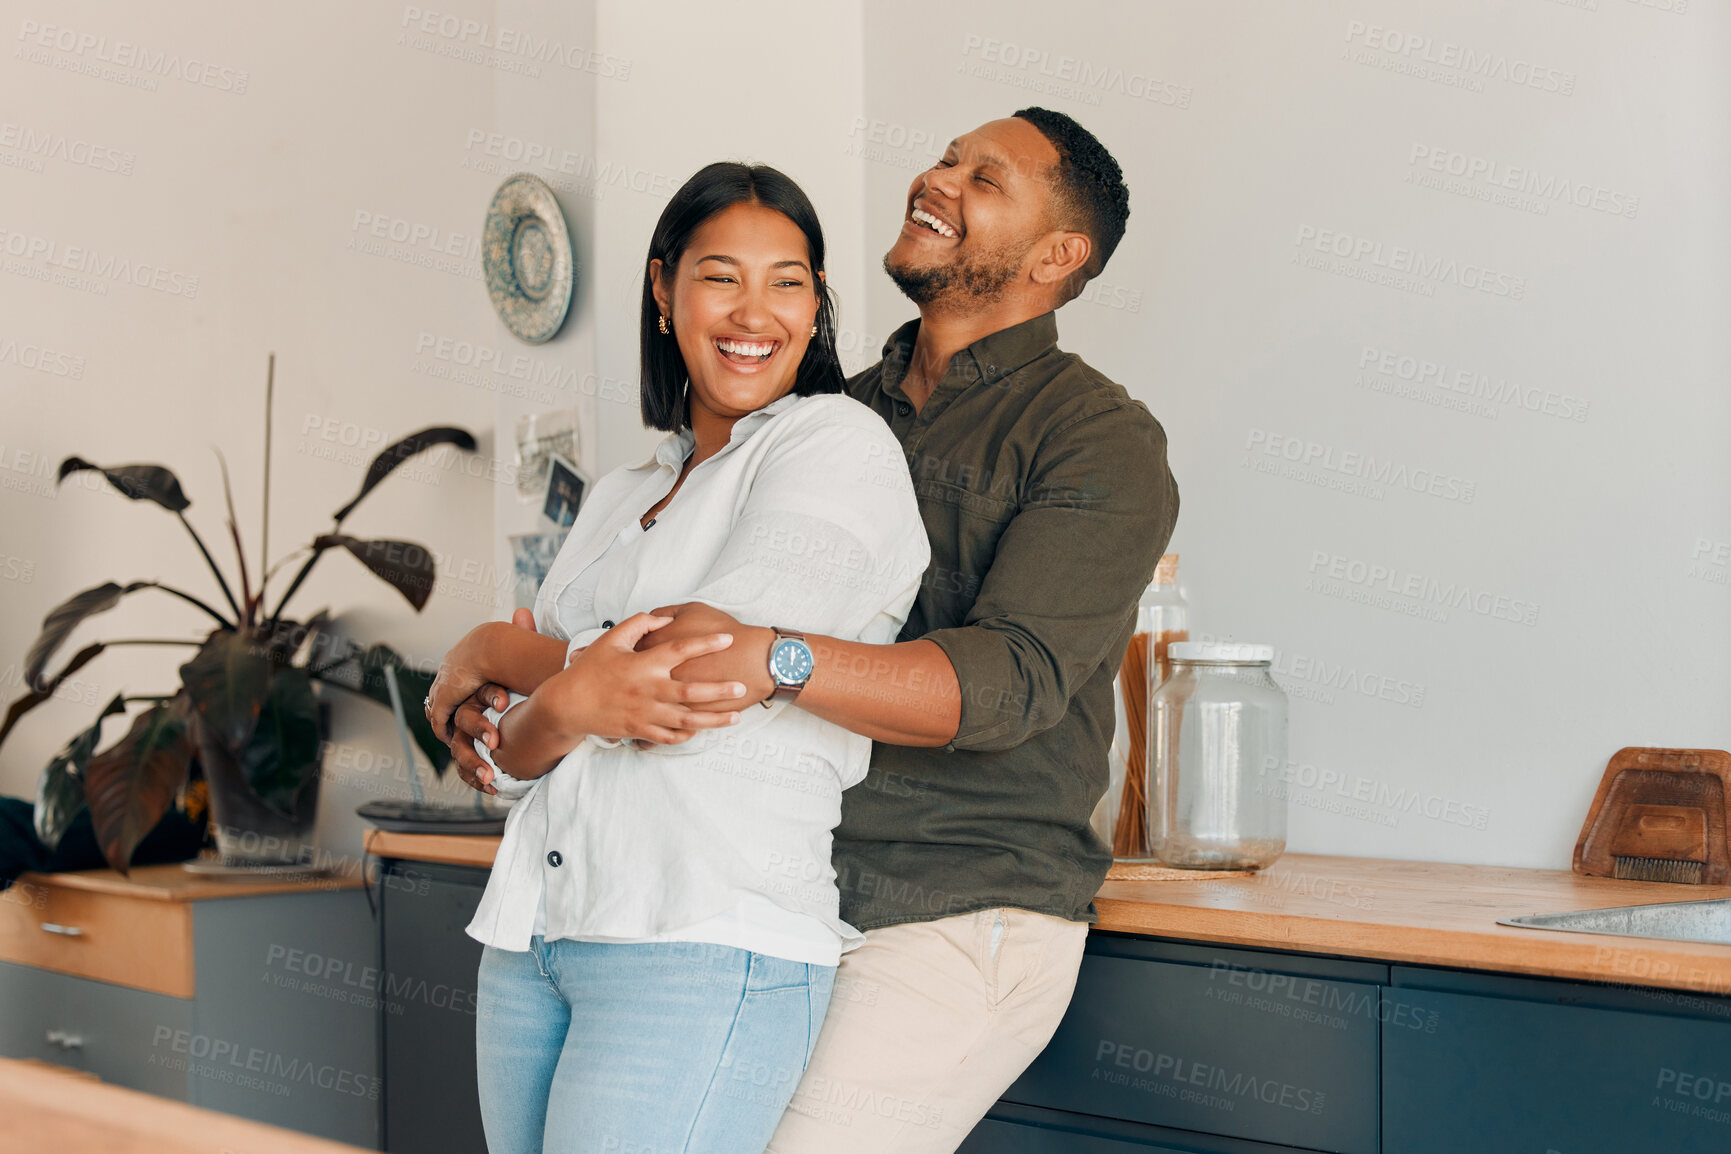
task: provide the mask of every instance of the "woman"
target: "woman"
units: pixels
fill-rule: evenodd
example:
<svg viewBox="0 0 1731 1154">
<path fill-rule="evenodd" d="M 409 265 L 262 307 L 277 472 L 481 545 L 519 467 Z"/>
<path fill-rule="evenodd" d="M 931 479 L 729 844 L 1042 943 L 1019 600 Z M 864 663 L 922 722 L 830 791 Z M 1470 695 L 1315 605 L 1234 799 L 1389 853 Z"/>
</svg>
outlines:
<svg viewBox="0 0 1731 1154">
<path fill-rule="evenodd" d="M 498 773 L 481 772 L 486 789 L 518 797 L 470 935 L 486 943 L 480 971 L 477 1033 L 483 1119 L 491 1153 L 639 1150 L 755 1154 L 766 1145 L 814 1046 L 840 954 L 864 939 L 840 918 L 829 844 L 844 789 L 864 778 L 871 743 L 782 701 L 745 701 L 740 683 L 682 684 L 667 676 L 685 658 L 727 646 L 726 635 L 682 641 L 639 653 L 635 645 L 668 619 L 647 617 L 646 607 L 699 599 L 743 618 L 882 644 L 895 640 L 929 558 L 899 445 L 878 416 L 844 395 L 817 216 L 799 187 L 775 169 L 723 162 L 700 170 L 667 204 L 650 243 L 642 299 L 642 408 L 646 424 L 669 432 L 649 461 L 612 472 L 596 484 L 537 597 L 533 629 L 483 625 L 452 650 L 445 664 L 479 670 L 513 692 L 479 750 Z M 802 642 L 792 633 L 776 649 L 784 681 L 798 682 Z M 647 697 L 658 701 L 657 724 L 631 728 Z M 730 702 L 730 712 L 692 711 L 692 703 Z"/>
</svg>

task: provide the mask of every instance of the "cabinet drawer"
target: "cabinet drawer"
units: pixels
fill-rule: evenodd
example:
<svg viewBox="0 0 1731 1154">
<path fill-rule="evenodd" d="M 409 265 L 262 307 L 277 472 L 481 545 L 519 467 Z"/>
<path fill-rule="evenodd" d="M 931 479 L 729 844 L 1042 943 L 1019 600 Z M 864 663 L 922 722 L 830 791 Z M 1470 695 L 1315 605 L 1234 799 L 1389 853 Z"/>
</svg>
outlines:
<svg viewBox="0 0 1731 1154">
<path fill-rule="evenodd" d="M 192 1003 L 186 1000 L 0 961 L 0 1053 L 8 1057 L 32 1058 L 89 1071 L 111 1083 L 180 1100 L 188 1100 L 188 1068 L 185 1058 L 173 1053 L 172 1038 L 185 1036 L 192 1019 Z"/>
<path fill-rule="evenodd" d="M 194 996 L 192 917 L 189 903 L 84 891 L 24 879 L 15 886 L 18 895 L 0 903 L 0 960 L 182 998 Z"/>
<path fill-rule="evenodd" d="M 1350 980 L 1387 973 L 1378 967 L 1195 947 L 1144 947 L 1142 958 L 1130 947 L 1092 938 L 1071 1004 L 1051 1043 L 1004 1096 L 1005 1101 L 1343 1154 L 1376 1154 L 1380 988 L 1372 981 Z"/>
<path fill-rule="evenodd" d="M 1384 1025 L 1383 1094 L 1384 1151 L 1388 1154 L 1530 1154 L 1550 1150 L 1576 1154 L 1627 1154 L 1636 1150 L 1671 1154 L 1722 1154 L 1731 1147 L 1731 1023 L 1429 990 L 1398 988 L 1385 991 L 1392 1008 Z M 1414 1030 L 1401 1022 L 1431 1022 L 1435 1029 Z"/>
<path fill-rule="evenodd" d="M 1192 1154 L 1181 1147 L 1135 1143 L 1116 1138 L 1025 1124 L 987 1117 L 973 1130 L 958 1149 L 956 1154 Z"/>
<path fill-rule="evenodd" d="M 1198 1134 L 999 1103 L 963 1141 L 956 1154 L 1295 1154 L 1289 1149 L 1241 1139 Z"/>
</svg>

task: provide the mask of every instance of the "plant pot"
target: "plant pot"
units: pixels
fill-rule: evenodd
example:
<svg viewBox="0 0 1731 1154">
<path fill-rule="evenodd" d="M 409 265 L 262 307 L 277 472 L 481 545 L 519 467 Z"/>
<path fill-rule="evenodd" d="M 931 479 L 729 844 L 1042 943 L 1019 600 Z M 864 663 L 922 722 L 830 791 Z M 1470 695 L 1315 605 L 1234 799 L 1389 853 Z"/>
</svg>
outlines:
<svg viewBox="0 0 1731 1154">
<path fill-rule="evenodd" d="M 310 865 L 316 861 L 315 831 L 321 773 L 315 770 L 297 794 L 292 812 L 286 813 L 260 799 L 234 758 L 219 742 L 199 740 L 200 763 L 207 784 L 211 826 L 223 866 L 263 866 Z"/>
</svg>

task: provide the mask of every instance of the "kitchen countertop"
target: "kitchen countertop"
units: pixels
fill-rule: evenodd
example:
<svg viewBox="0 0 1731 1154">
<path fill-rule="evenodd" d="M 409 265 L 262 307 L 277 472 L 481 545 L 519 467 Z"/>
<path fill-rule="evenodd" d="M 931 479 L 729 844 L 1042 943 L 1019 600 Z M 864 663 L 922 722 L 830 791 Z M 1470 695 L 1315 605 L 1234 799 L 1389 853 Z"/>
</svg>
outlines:
<svg viewBox="0 0 1731 1154">
<path fill-rule="evenodd" d="M 363 1148 L 302 1134 L 102 1082 L 91 1074 L 33 1061 L 0 1058 L 0 1112 L 6 1119 L 0 1150 L 81 1154 L 313 1154 L 364 1154 Z"/>
<path fill-rule="evenodd" d="M 1500 926 L 1498 918 L 1641 904 L 1731 897 L 1731 886 L 1692 886 L 1586 877 L 1564 870 L 1542 870 L 1288 853 L 1268 869 L 1254 876 L 1174 881 L 1107 880 L 1097 897 L 1098 930 L 1392 962 L 1685 990 L 1731 997 L 1731 946 Z M 371 832 L 366 837 L 367 852 L 381 856 L 490 868 L 499 838 Z"/>
<path fill-rule="evenodd" d="M 17 878 L 18 893 L 9 899 L 25 905 L 32 886 L 49 887 L 171 902 L 336 889 L 358 888 L 364 883 L 358 872 L 347 875 L 340 873 L 298 878 L 268 877 L 227 877 L 192 873 L 180 863 L 133 866 L 126 876 L 109 868 L 41 874 L 27 871 Z"/>
</svg>

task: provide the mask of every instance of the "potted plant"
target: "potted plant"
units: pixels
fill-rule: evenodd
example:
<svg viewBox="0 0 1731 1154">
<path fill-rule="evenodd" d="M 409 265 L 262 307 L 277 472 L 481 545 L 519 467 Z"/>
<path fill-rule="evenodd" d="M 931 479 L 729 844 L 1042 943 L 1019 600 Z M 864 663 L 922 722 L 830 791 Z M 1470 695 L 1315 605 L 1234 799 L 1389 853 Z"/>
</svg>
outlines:
<svg viewBox="0 0 1731 1154">
<path fill-rule="evenodd" d="M 125 497 L 157 505 L 179 519 L 208 566 L 228 611 L 162 581 L 106 582 L 75 594 L 49 612 L 24 662 L 28 692 L 11 703 L 0 726 L 1 743 L 22 717 L 108 648 L 124 645 L 190 646 L 197 651 L 179 669 L 179 684 L 171 693 L 117 696 L 43 768 L 33 817 L 38 838 L 51 850 L 79 811 L 87 806 L 101 851 L 111 867 L 125 874 L 134 850 L 171 805 L 204 787 L 219 850 L 226 864 L 304 863 L 310 859 L 324 732 L 321 686 L 333 685 L 390 706 L 387 676 L 395 676 L 405 701 L 416 701 L 430 689 L 433 674 L 413 667 L 386 645 L 364 647 L 334 634 L 325 610 L 301 620 L 286 616 L 288 605 L 316 564 L 331 551 L 347 552 L 421 611 L 433 590 L 436 566 L 426 549 L 412 542 L 357 538 L 341 532 L 345 519 L 398 465 L 439 444 L 474 452 L 474 436 L 456 427 L 427 427 L 388 446 L 371 461 L 356 497 L 333 513 L 333 525 L 304 548 L 267 568 L 269 525 L 269 386 L 268 382 L 260 581 L 253 588 L 223 463 L 228 532 L 235 550 L 237 582 L 232 585 L 185 514 L 191 503 L 173 472 L 155 463 L 103 467 L 73 456 L 60 463 L 57 481 L 81 472 L 96 472 Z M 141 638 L 93 643 L 81 649 L 50 676 L 49 663 L 78 624 L 145 589 L 164 593 L 199 608 L 215 625 L 202 639 Z M 441 775 L 450 756 L 417 708 L 405 711 L 417 743 Z M 121 739 L 98 753 L 104 722 L 135 704 L 145 704 Z M 274 605 L 266 605 L 266 587 L 273 572 L 305 553 L 305 560 Z"/>
</svg>

